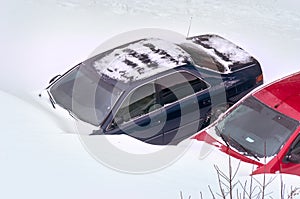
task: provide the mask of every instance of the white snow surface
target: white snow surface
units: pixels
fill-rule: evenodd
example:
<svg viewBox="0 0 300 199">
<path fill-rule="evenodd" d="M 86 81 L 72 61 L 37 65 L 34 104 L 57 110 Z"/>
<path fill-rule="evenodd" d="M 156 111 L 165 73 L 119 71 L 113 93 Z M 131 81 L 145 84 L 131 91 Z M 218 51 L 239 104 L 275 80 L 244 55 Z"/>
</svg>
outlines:
<svg viewBox="0 0 300 199">
<path fill-rule="evenodd" d="M 6 114 L 1 117 L 3 132 L 0 141 L 0 149 L 1 167 L 0 174 L 1 198 L 73 198 L 77 199 L 88 198 L 146 198 L 180 198 L 180 190 L 186 198 L 190 195 L 195 198 L 199 198 L 200 191 L 205 198 L 210 198 L 209 185 L 214 193 L 219 193 L 217 176 L 214 165 L 223 172 L 228 174 L 228 165 L 223 162 L 228 161 L 227 156 L 209 145 L 197 141 L 193 141 L 188 151 L 177 161 L 168 167 L 148 174 L 136 175 L 119 172 L 102 165 L 90 156 L 81 144 L 77 135 L 64 133 L 53 123 L 49 116 L 41 111 L 39 107 L 28 103 L 0 91 L 1 103 L 0 107 Z M 165 146 L 154 146 L 142 143 L 125 136 L 112 136 L 110 142 L 120 144 L 119 146 L 129 152 L 137 150 L 153 152 Z M 252 170 L 252 165 L 241 163 L 234 183 L 238 183 L 236 187 L 240 190 L 247 180 L 248 184 L 252 178 L 248 175 Z M 280 198 L 280 175 L 266 175 L 266 182 L 272 181 L 265 191 L 274 198 Z M 292 186 L 298 186 L 299 176 L 285 175 L 282 177 L 286 187 L 285 193 L 287 194 Z M 256 175 L 252 186 L 257 186 L 255 193 L 260 191 L 258 182 L 262 182 L 263 176 Z M 104 139 L 104 136 L 93 136 L 88 139 L 99 140 Z M 232 158 L 232 164 L 236 170 L 239 161 Z M 19 110 L 17 115 L 13 112 L 12 108 Z M 183 144 L 173 147 L 174 151 Z"/>
<path fill-rule="evenodd" d="M 54 75 L 62 73 L 81 61 L 85 60 L 96 47 L 111 37 L 120 33 L 141 28 L 165 28 L 186 35 L 189 19 L 193 17 L 189 36 L 210 33 L 218 34 L 240 46 L 256 58 L 261 63 L 266 83 L 299 70 L 300 22 L 299 1 L 289 0 L 284 1 L 268 0 L 246 0 L 242 2 L 234 0 L 225 1 L 167 0 L 140 1 L 100 0 L 63 0 L 59 1 L 41 0 L 30 0 L 18 1 L 1 1 L 0 14 L 0 43 L 1 62 L 0 85 L 1 130 L 0 149 L 0 198 L 55 198 L 59 199 L 70 198 L 76 199 L 89 198 L 140 198 L 151 199 L 180 198 L 180 190 L 184 197 L 200 198 L 200 191 L 205 198 L 212 198 L 207 185 L 211 186 L 214 193 L 218 192 L 218 183 L 214 165 L 218 165 L 225 173 L 228 168 L 224 161 L 224 154 L 214 150 L 211 154 L 201 154 L 206 146 L 200 142 L 194 142 L 187 152 L 178 161 L 166 168 L 155 172 L 141 175 L 134 175 L 117 172 L 104 166 L 92 158 L 82 145 L 77 135 L 64 133 L 49 115 L 38 106 L 28 93 L 43 89 Z M 266 175 L 267 180 L 276 177 L 265 191 L 274 198 L 280 198 L 280 175 Z M 299 176 L 283 175 L 286 196 L 291 187 L 299 186 Z M 240 180 L 239 187 L 246 180 L 250 181 L 249 172 L 253 169 L 243 163 L 238 175 Z M 122 142 L 122 147 L 130 146 L 129 151 L 135 150 L 131 139 L 119 138 Z M 263 176 L 254 176 L 261 181 Z"/>
<path fill-rule="evenodd" d="M 159 73 L 187 63 L 190 58 L 189 54 L 187 53 L 178 46 L 167 41 L 159 39 L 151 38 L 135 42 L 125 47 L 116 49 L 112 52 L 102 58 L 99 59 L 94 62 L 94 68 L 98 71 L 100 75 L 106 75 L 111 78 L 125 82 L 132 81 L 141 80 Z M 148 61 L 144 62 L 145 58 L 138 58 L 138 56 L 143 56 L 147 56 Z M 133 52 L 139 55 L 133 56 Z M 125 62 L 126 61 L 131 62 L 131 65 Z M 150 44 L 153 47 L 149 47 Z"/>
</svg>

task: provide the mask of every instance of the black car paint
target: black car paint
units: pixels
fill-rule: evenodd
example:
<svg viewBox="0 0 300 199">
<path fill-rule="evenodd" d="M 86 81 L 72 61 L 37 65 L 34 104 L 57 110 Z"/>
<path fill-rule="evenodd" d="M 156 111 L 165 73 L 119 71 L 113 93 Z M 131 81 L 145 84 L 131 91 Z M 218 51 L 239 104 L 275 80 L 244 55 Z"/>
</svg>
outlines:
<svg viewBox="0 0 300 199">
<path fill-rule="evenodd" d="M 114 106 L 97 131 L 91 132 L 91 135 L 98 134 L 127 134 L 140 140 L 148 143 L 161 145 L 168 144 L 175 144 L 187 137 L 192 135 L 204 127 L 209 123 L 209 119 L 212 108 L 225 103 L 231 105 L 236 102 L 251 90 L 262 84 L 263 81 L 257 82 L 256 78 L 263 73 L 259 63 L 253 57 L 253 61 L 245 65 L 240 69 L 227 73 L 222 73 L 190 64 L 177 67 L 169 71 L 165 71 L 145 79 L 124 84 L 118 84 L 125 90 Z M 114 115 L 127 95 L 133 89 L 140 85 L 154 80 L 158 78 L 169 74 L 175 71 L 186 71 L 207 82 L 209 88 L 198 93 L 194 96 L 188 97 L 178 102 L 170 104 L 165 107 L 156 110 L 150 113 L 137 118 L 123 125 L 122 128 L 111 126 Z M 52 82 L 47 88 L 48 89 L 67 74 L 80 64 L 88 65 L 98 56 L 96 56 L 75 66 L 66 73 Z M 186 117 L 191 119 L 180 125 L 183 116 L 182 111 L 183 107 L 186 111 Z M 166 123 L 161 127 L 165 120 L 162 113 L 165 112 L 167 116 Z M 137 131 L 137 127 L 147 127 L 142 130 Z"/>
<path fill-rule="evenodd" d="M 127 134 L 140 140 L 148 143 L 160 145 L 171 144 L 176 144 L 182 140 L 192 135 L 202 128 L 206 127 L 209 122 L 209 117 L 212 106 L 212 97 L 214 100 L 214 106 L 220 104 L 227 103 L 231 105 L 238 101 L 241 98 L 249 91 L 262 84 L 262 82 L 256 83 L 256 77 L 262 73 L 259 63 L 257 62 L 251 64 L 244 69 L 227 74 L 223 74 L 190 65 L 181 66 L 173 69 L 177 71 L 186 71 L 206 81 L 211 87 L 201 92 L 197 93 L 195 97 L 189 97 L 166 107 L 159 109 L 147 115 L 142 116 L 129 122 L 121 127 L 110 128 L 111 122 L 113 120 L 113 116 L 124 99 L 131 90 L 130 88 L 125 92 L 114 107 L 99 131 L 94 131 L 93 134 Z M 182 108 L 193 110 L 195 110 L 194 107 L 199 107 L 198 115 L 194 115 L 189 122 L 180 125 L 182 114 Z M 129 87 L 133 88 L 144 83 L 151 81 L 159 77 L 170 74 L 170 71 L 164 72 L 144 80 L 132 83 Z M 166 110 L 167 118 L 166 123 L 161 130 L 154 134 L 153 131 L 159 130 L 159 125 L 165 121 L 161 117 L 161 112 Z M 143 130 L 137 130 L 136 125 L 139 127 L 148 127 Z M 195 104 L 195 99 L 197 99 L 198 104 Z M 182 135 L 177 135 L 179 131 Z M 151 135 L 146 137 L 147 133 Z M 224 102 L 224 94 L 226 98 Z"/>
</svg>

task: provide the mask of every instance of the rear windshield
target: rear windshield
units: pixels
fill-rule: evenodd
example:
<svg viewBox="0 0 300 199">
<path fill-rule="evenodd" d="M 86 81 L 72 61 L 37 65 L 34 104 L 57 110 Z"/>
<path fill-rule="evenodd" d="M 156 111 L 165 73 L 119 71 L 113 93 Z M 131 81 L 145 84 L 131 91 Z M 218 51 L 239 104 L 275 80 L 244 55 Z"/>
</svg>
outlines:
<svg viewBox="0 0 300 199">
<path fill-rule="evenodd" d="M 190 54 L 193 60 L 195 65 L 197 66 L 206 68 L 223 73 L 226 71 L 226 68 L 218 62 L 215 58 L 208 54 L 204 51 L 197 47 L 192 44 L 188 43 L 183 43 L 178 45 L 189 54 Z"/>
</svg>

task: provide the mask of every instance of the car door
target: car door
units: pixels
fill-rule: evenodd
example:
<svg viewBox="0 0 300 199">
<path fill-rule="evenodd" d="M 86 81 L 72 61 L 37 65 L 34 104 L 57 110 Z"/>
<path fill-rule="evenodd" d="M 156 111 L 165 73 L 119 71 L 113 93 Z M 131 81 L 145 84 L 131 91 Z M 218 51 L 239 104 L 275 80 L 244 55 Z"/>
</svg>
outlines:
<svg viewBox="0 0 300 199">
<path fill-rule="evenodd" d="M 153 82 L 151 82 L 140 86 L 132 91 L 124 100 L 114 115 L 111 123 L 108 128 L 109 129 L 108 134 L 118 134 L 123 133 L 145 142 L 153 144 L 163 144 L 163 124 L 164 116 L 160 107 L 157 103 L 157 96 L 155 92 L 155 86 Z"/>
<path fill-rule="evenodd" d="M 164 109 L 167 118 L 163 129 L 164 133 L 164 144 L 168 144 L 171 143 L 175 144 L 187 137 L 198 131 L 201 127 L 206 114 L 210 106 L 210 97 L 208 91 L 208 87 L 207 83 L 188 72 L 180 71 L 182 72 L 177 72 L 164 77 L 160 78 L 155 81 L 158 95 L 158 100 L 160 104 Z"/>
<path fill-rule="evenodd" d="M 292 174 L 300 176 L 300 135 L 299 133 L 297 137 L 291 144 L 287 153 L 283 158 L 280 164 L 281 164 L 280 169 L 282 173 L 285 173 Z"/>
</svg>

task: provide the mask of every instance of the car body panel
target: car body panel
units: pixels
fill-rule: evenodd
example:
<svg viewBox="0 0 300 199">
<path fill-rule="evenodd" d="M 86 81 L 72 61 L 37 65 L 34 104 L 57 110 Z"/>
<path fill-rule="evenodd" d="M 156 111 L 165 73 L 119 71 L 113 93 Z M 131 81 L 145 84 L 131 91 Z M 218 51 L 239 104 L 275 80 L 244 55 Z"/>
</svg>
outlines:
<svg viewBox="0 0 300 199">
<path fill-rule="evenodd" d="M 208 127 L 194 136 L 193 138 L 199 141 L 208 143 L 216 147 L 221 151 L 244 162 L 255 165 L 255 169 L 253 170 L 252 175 L 268 173 L 283 173 L 296 175 L 300 176 L 300 117 L 299 100 L 300 92 L 299 88 L 300 84 L 300 72 L 299 72 L 280 79 L 265 86 L 261 87 L 250 93 L 243 98 L 238 103 L 233 106 L 218 120 Z M 239 107 L 250 97 L 254 97 L 255 98 L 275 112 L 280 113 L 291 119 L 296 126 L 296 128 L 291 129 L 291 135 L 285 140 L 277 153 L 270 157 L 264 157 L 257 160 L 253 157 L 246 155 L 232 146 L 227 144 L 217 133 L 216 129 L 216 125 L 224 119 L 222 118 L 231 117 L 231 113 Z M 280 117 L 277 117 L 272 119 L 281 122 L 283 126 L 287 124 L 282 123 L 284 118 Z M 266 130 L 268 130 L 268 124 L 259 124 Z M 240 131 L 242 137 L 246 137 L 250 134 L 242 134 L 245 132 Z M 258 124 L 252 124 L 253 120 L 248 123 L 257 126 Z M 292 160 L 291 155 L 295 155 Z M 250 142 L 254 142 L 254 140 L 249 140 Z M 231 118 L 230 122 L 232 122 Z"/>
<path fill-rule="evenodd" d="M 299 90 L 300 86 L 300 72 L 281 80 L 280 80 L 269 86 L 262 91 L 261 91 L 254 93 L 254 96 L 264 103 L 270 107 L 274 108 L 278 111 L 293 118 L 297 120 L 300 120 L 300 102 L 299 104 L 300 99 L 300 95 L 299 93 L 295 93 L 295 90 Z"/>
<path fill-rule="evenodd" d="M 211 116 L 212 109 L 214 106 L 227 104 L 232 105 L 250 91 L 263 83 L 262 71 L 259 63 L 252 57 L 242 49 L 222 38 L 214 35 L 208 37 L 230 44 L 232 51 L 241 56 L 230 60 L 226 51 L 222 50 L 225 54 L 211 53 L 211 49 L 208 49 L 194 42 L 192 38 L 188 38 L 182 42 L 187 43 L 208 58 L 204 64 L 200 66 L 193 62 L 193 58 L 198 54 L 193 54 L 193 56 L 180 47 L 181 44 L 175 44 L 157 39 L 152 38 L 135 41 L 118 47 L 95 56 L 79 64 L 68 71 L 63 75 L 53 80 L 47 88 L 48 93 L 53 107 L 58 105 L 69 110 L 69 114 L 77 120 L 89 123 L 94 126 L 94 130 L 90 132 L 91 135 L 100 134 L 127 134 L 137 139 L 153 144 L 175 144 L 190 136 L 208 124 Z M 100 114 L 102 114 L 100 123 L 96 122 L 98 117 L 97 112 L 94 119 L 87 119 L 87 115 L 81 116 L 81 111 L 73 111 L 74 102 L 69 102 L 69 106 L 65 106 L 58 102 L 56 95 L 53 91 L 69 76 L 82 69 L 92 78 L 91 82 L 99 81 L 116 88 L 120 90 L 118 95 L 112 105 L 107 104 L 108 111 Z M 119 121 L 125 124 L 117 126 L 112 123 L 117 119 L 115 116 L 121 108 L 126 99 L 136 90 L 144 85 L 154 84 L 155 89 L 154 99 L 161 107 L 149 113 L 151 114 L 137 113 L 142 110 L 135 109 L 137 116 L 130 118 L 129 122 Z M 208 87 L 191 94 L 187 94 L 181 99 L 171 103 L 166 104 L 162 104 L 162 90 L 158 85 L 160 80 L 165 79 L 177 81 L 175 75 L 189 75 L 197 79 L 198 85 L 200 81 Z M 217 65 L 224 64 L 224 71 L 206 67 L 209 61 Z M 83 97 L 93 96 L 88 87 L 80 89 L 86 92 Z M 75 87 L 66 86 L 70 93 L 69 96 L 72 96 Z M 239 68 L 232 70 L 235 64 L 239 64 Z M 194 87 L 190 84 L 191 88 L 195 89 L 198 86 Z M 73 85 L 78 77 L 77 73 Z M 181 92 L 188 92 L 184 88 Z M 243 62 L 245 57 L 248 61 Z"/>
</svg>

